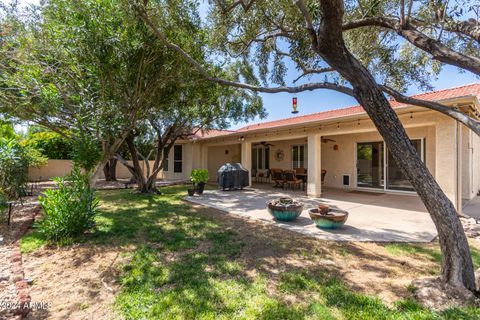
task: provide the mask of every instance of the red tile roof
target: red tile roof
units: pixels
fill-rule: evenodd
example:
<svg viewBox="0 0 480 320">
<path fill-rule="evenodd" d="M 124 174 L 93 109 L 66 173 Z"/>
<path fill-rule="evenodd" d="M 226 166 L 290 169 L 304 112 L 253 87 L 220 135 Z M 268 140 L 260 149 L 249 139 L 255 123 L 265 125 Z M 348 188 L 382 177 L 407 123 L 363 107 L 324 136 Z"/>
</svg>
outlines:
<svg viewBox="0 0 480 320">
<path fill-rule="evenodd" d="M 325 111 L 294 117 L 287 118 L 273 121 L 262 122 L 246 126 L 239 129 L 235 132 L 241 133 L 253 130 L 264 129 L 279 127 L 295 124 L 338 118 L 351 115 L 360 114 L 365 112 L 362 106 L 357 105 L 349 107 Z M 480 83 L 476 83 L 458 87 L 435 91 L 410 96 L 414 98 L 432 101 L 446 100 L 447 99 L 466 96 L 475 96 L 480 97 Z M 390 99 L 391 106 L 395 108 L 405 105 Z"/>
<path fill-rule="evenodd" d="M 220 130 L 212 129 L 210 130 L 200 130 L 194 134 L 193 134 L 188 138 L 195 139 L 210 138 L 224 135 L 229 134 L 237 132 L 233 130 Z"/>
</svg>

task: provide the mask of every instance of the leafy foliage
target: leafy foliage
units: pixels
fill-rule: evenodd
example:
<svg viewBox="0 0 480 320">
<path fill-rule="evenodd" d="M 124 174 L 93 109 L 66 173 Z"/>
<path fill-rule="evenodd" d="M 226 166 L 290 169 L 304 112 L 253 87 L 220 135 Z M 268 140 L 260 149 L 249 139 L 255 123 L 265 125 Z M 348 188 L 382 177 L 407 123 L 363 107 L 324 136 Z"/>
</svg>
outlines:
<svg viewBox="0 0 480 320">
<path fill-rule="evenodd" d="M 191 173 L 191 181 L 195 184 L 202 182 L 206 183 L 209 179 L 209 173 L 207 169 L 193 169 Z"/>
<path fill-rule="evenodd" d="M 0 137 L 2 137 L 8 139 L 12 139 L 16 137 L 16 136 L 12 123 L 11 123 L 0 118 Z"/>
<path fill-rule="evenodd" d="M 16 139 L 10 139 L 0 138 L 0 189 L 10 198 L 16 198 L 25 195 L 26 185 L 28 178 L 28 168 L 32 166 L 37 166 L 45 163 L 46 160 L 37 150 L 22 146 Z"/>
<path fill-rule="evenodd" d="M 68 139 L 57 133 L 49 131 L 42 131 L 44 132 L 39 132 L 28 135 L 26 139 L 22 141 L 22 144 L 31 148 L 37 150 L 45 157 L 49 159 L 64 159 L 66 160 L 71 159 L 72 147 L 72 142 Z"/>
<path fill-rule="evenodd" d="M 49 189 L 39 199 L 44 213 L 43 219 L 38 222 L 39 232 L 45 236 L 48 240 L 59 241 L 69 240 L 76 236 L 80 235 L 94 226 L 94 218 L 97 213 L 98 201 L 94 194 L 94 190 L 90 187 L 88 176 L 81 173 L 79 169 L 75 168 L 69 176 L 65 178 L 56 178 L 55 181 L 58 185 L 58 189 Z"/>
<path fill-rule="evenodd" d="M 101 159 L 101 152 L 99 144 L 95 137 L 90 136 L 81 131 L 76 134 L 76 138 L 73 140 L 72 147 L 71 157 L 75 165 L 83 169 L 87 172 L 92 172 L 96 165 Z"/>
</svg>

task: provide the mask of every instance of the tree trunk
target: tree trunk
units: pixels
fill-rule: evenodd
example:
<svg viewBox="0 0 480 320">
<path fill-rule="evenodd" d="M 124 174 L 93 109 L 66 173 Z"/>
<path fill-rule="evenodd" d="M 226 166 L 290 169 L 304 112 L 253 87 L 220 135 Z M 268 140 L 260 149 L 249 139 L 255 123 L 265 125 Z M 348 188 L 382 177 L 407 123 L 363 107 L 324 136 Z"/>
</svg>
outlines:
<svg viewBox="0 0 480 320">
<path fill-rule="evenodd" d="M 106 160 L 104 160 L 102 161 L 96 165 L 95 169 L 92 172 L 89 178 L 89 183 L 92 188 L 94 188 L 96 184 L 96 183 L 100 177 L 103 169 L 105 165 L 108 161 Z"/>
<path fill-rule="evenodd" d="M 416 152 L 399 119 L 373 77 L 369 72 L 348 50 L 343 41 L 341 28 L 343 16 L 343 0 L 321 0 L 322 23 L 317 37 L 311 34 L 315 39 L 314 45 L 317 51 L 327 63 L 338 71 L 353 87 L 355 97 L 365 110 L 381 135 L 396 162 L 415 189 L 429 212 L 438 232 L 440 245 L 443 254 L 442 265 L 442 274 L 445 281 L 453 286 L 467 289 L 473 292 L 476 290 L 473 266 L 468 244 L 463 228 L 452 203 L 446 196 Z"/>
<path fill-rule="evenodd" d="M 142 193 L 158 193 L 155 184 L 152 184 L 150 180 L 146 178 L 141 166 L 140 165 L 140 161 L 138 155 L 137 149 L 134 142 L 133 137 L 128 137 L 125 139 L 128 148 L 131 155 L 132 159 L 133 168 L 130 168 L 130 171 L 136 180 L 137 184 L 138 191 Z"/>
<path fill-rule="evenodd" d="M 106 163 L 103 169 L 104 174 L 106 182 L 107 181 L 117 181 L 116 176 L 116 171 L 117 159 L 113 158 Z"/>
</svg>

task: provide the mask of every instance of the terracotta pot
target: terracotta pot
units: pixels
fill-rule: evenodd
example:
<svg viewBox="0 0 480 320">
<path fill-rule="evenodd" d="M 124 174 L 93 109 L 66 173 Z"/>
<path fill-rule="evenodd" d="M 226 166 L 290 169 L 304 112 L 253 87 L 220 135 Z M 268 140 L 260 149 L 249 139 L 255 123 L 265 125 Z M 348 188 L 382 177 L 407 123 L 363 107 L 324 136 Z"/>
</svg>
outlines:
<svg viewBox="0 0 480 320">
<path fill-rule="evenodd" d="M 320 214 L 324 215 L 328 214 L 329 210 L 330 210 L 330 206 L 329 205 L 321 204 L 319 206 L 318 204 L 318 209 Z"/>
</svg>

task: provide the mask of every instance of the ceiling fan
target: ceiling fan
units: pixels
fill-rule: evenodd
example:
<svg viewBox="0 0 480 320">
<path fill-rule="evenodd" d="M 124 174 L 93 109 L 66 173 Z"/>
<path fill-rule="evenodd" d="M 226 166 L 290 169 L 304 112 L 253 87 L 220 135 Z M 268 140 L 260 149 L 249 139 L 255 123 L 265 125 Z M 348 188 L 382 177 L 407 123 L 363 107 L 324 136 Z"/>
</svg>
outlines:
<svg viewBox="0 0 480 320">
<path fill-rule="evenodd" d="M 321 139 L 322 143 L 335 142 L 336 142 L 335 140 L 327 138 L 321 137 Z"/>
<path fill-rule="evenodd" d="M 261 145 L 265 147 L 274 146 L 276 146 L 272 144 L 265 141 L 261 141 L 261 142 L 253 144 L 254 146 Z"/>
</svg>

